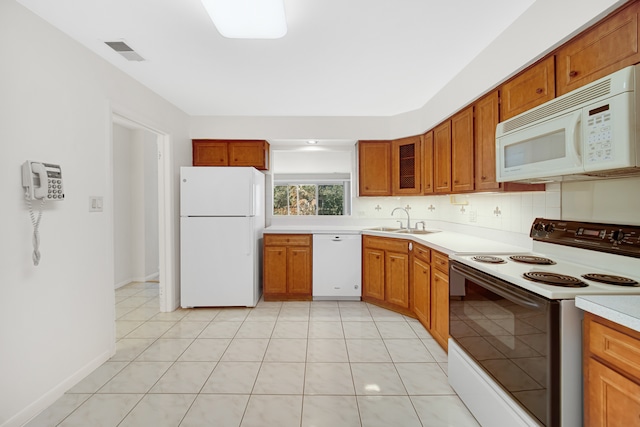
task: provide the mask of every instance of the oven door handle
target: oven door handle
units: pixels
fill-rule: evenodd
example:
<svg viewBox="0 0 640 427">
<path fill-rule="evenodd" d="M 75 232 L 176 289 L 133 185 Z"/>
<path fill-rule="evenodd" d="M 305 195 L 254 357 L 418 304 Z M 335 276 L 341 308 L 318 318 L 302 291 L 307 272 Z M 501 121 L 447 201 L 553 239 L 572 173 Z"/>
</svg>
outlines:
<svg viewBox="0 0 640 427">
<path fill-rule="evenodd" d="M 516 285 L 502 286 L 497 283 L 491 283 L 484 277 L 466 269 L 458 267 L 459 266 L 451 262 L 450 267 L 450 273 L 454 273 L 463 279 L 468 278 L 473 280 L 476 284 L 493 292 L 507 299 L 520 305 L 538 309 L 544 309 L 545 304 L 537 301 L 537 298 L 523 292 L 519 292 L 517 287 L 513 289 Z M 503 281 L 500 279 L 494 279 L 498 282 L 509 283 Z"/>
</svg>

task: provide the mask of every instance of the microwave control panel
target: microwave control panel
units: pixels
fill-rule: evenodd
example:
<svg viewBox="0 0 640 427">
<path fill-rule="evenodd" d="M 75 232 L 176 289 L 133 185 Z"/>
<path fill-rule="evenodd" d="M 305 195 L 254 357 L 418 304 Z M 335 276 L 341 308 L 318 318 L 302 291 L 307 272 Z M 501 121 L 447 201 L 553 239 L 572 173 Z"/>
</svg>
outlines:
<svg viewBox="0 0 640 427">
<path fill-rule="evenodd" d="M 612 123 L 611 111 L 608 104 L 588 111 L 588 117 L 586 121 L 586 160 L 587 164 L 600 163 L 598 162 L 611 161 L 613 158 L 613 154 Z"/>
</svg>

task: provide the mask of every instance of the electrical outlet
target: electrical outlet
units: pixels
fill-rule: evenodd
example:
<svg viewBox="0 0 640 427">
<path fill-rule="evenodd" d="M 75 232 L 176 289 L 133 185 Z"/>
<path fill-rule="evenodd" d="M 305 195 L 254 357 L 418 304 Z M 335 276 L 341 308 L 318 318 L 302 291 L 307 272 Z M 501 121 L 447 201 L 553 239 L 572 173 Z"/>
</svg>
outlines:
<svg viewBox="0 0 640 427">
<path fill-rule="evenodd" d="M 475 210 L 470 210 L 469 213 L 469 222 L 473 222 L 473 223 L 477 222 L 477 211 Z"/>
</svg>

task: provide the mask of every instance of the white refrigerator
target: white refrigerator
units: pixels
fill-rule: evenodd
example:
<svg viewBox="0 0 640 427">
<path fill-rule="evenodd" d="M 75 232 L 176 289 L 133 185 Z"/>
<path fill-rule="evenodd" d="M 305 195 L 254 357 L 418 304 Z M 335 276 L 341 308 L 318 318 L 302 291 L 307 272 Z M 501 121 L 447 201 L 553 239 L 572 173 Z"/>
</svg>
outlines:
<svg viewBox="0 0 640 427">
<path fill-rule="evenodd" d="M 260 298 L 262 289 L 261 244 L 265 220 L 265 175 L 251 167 L 182 167 L 180 171 L 180 215 L 181 307 L 255 306 Z"/>
</svg>

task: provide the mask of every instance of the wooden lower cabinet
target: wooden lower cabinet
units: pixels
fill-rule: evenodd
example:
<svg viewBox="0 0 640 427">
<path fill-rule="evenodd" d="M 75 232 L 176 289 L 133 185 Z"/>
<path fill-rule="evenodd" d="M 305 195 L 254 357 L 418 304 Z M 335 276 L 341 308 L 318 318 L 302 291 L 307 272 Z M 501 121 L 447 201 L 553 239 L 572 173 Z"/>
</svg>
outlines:
<svg viewBox="0 0 640 427">
<path fill-rule="evenodd" d="M 412 309 L 417 318 L 428 331 L 431 327 L 431 276 L 430 253 L 430 249 L 418 244 L 414 244 L 412 255 L 411 284 L 411 303 Z"/>
<path fill-rule="evenodd" d="M 265 301 L 284 300 L 310 300 L 312 296 L 312 235 L 276 234 L 265 234 L 263 241 L 263 291 Z"/>
<path fill-rule="evenodd" d="M 585 313 L 583 330 L 584 410 L 584 427 L 610 427 L 640 425 L 640 333 L 589 313 Z"/>
<path fill-rule="evenodd" d="M 436 341 L 446 350 L 448 349 L 449 325 L 449 296 L 448 255 L 433 251 L 432 256 L 431 296 L 432 301 L 431 304 L 431 327 L 429 331 Z"/>
<path fill-rule="evenodd" d="M 387 238 L 364 235 L 363 240 L 363 263 L 362 267 L 363 287 L 363 293 L 362 300 L 408 315 L 412 315 L 410 308 L 409 283 L 409 242 L 403 239 Z"/>
</svg>

